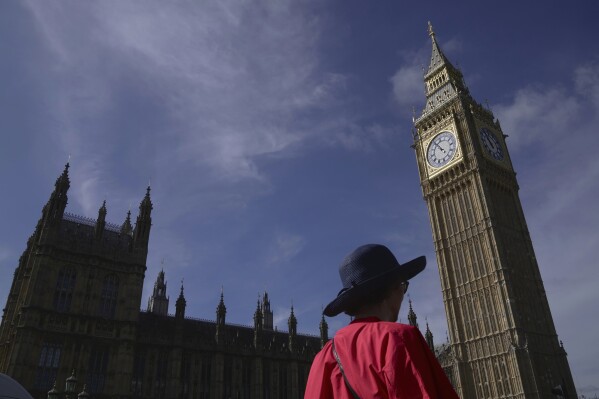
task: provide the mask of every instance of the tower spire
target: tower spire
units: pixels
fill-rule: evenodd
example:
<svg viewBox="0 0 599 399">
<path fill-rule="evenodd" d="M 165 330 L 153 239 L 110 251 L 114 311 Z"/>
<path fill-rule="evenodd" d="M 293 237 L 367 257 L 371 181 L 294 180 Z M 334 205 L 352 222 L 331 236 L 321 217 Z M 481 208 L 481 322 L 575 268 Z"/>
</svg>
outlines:
<svg viewBox="0 0 599 399">
<path fill-rule="evenodd" d="M 104 200 L 102 205 L 99 209 L 98 214 L 98 216 L 95 227 L 95 237 L 98 241 L 99 240 L 101 239 L 104 231 L 106 222 L 105 221 L 106 216 L 107 212 L 106 205 L 106 200 Z"/>
<path fill-rule="evenodd" d="M 432 24 L 429 20 L 428 22 L 428 29 L 429 37 L 430 35 L 433 39 L 434 41 L 434 34 L 435 36 Z"/>
<path fill-rule="evenodd" d="M 434 350 L 433 334 L 432 333 L 430 330 L 429 325 L 427 319 L 426 322 L 426 326 L 425 339 L 427 343 L 427 344 L 433 353 L 435 353 Z"/>
<path fill-rule="evenodd" d="M 289 349 L 290 351 L 294 351 L 295 347 L 295 343 L 297 334 L 297 320 L 294 314 L 294 308 L 292 304 L 291 306 L 291 310 L 290 315 L 288 320 L 289 336 Z"/>
<path fill-rule="evenodd" d="M 127 215 L 125 221 L 121 227 L 121 234 L 131 234 L 131 233 L 133 230 L 131 223 L 131 212 L 130 209 L 127 213 Z"/>
<path fill-rule="evenodd" d="M 55 224 L 62 219 L 68 200 L 67 193 L 70 186 L 70 182 L 68 172 L 70 164 L 67 163 L 61 175 L 57 179 L 55 183 L 55 188 L 43 209 L 43 217 L 49 225 Z"/>
<path fill-rule="evenodd" d="M 273 322 L 273 312 L 271 309 L 269 297 L 267 292 L 265 291 L 262 298 L 261 308 L 263 317 L 263 326 L 264 330 L 273 330 L 274 327 Z"/>
<path fill-rule="evenodd" d="M 417 321 L 417 317 L 412 307 L 412 302 L 410 298 L 409 300 L 409 310 L 408 317 L 409 325 L 419 328 Z"/>
<path fill-rule="evenodd" d="M 168 314 L 169 299 L 166 295 L 167 284 L 165 281 L 165 274 L 162 269 L 159 273 L 153 288 L 153 293 L 148 302 L 148 306 L 147 311 L 153 313 L 165 316 Z"/>
<path fill-rule="evenodd" d="M 461 71 L 452 64 L 442 51 L 437 41 L 432 25 L 429 20 L 428 25 L 428 32 L 431 39 L 432 49 L 429 66 L 424 75 L 425 87 L 425 92 L 427 100 L 425 107 L 420 118 L 416 118 L 415 123 L 420 119 L 437 109 L 442 105 L 453 99 L 457 98 L 461 94 L 469 95 L 469 91 L 465 84 Z"/>
<path fill-rule="evenodd" d="M 259 297 L 258 296 L 257 307 L 254 316 L 254 345 L 257 349 L 259 347 L 261 340 L 262 333 L 263 327 L 263 315 L 261 310 L 260 301 Z"/>
<path fill-rule="evenodd" d="M 321 348 L 327 343 L 329 339 L 328 336 L 328 324 L 325 319 L 324 314 L 322 314 L 321 319 L 319 326 L 321 343 Z"/>
<path fill-rule="evenodd" d="M 219 304 L 217 305 L 216 312 L 216 334 L 215 338 L 217 343 L 222 342 L 223 338 L 225 324 L 226 312 L 226 307 L 224 301 L 224 289 L 221 285 L 221 292 Z"/>
<path fill-rule="evenodd" d="M 184 291 L 183 280 L 182 278 L 181 283 L 180 294 L 177 300 L 175 305 L 176 309 L 176 311 L 175 315 L 176 319 L 184 319 L 185 314 L 186 302 L 184 295 Z"/>
<path fill-rule="evenodd" d="M 148 186 L 146 193 L 139 207 L 139 212 L 135 226 L 134 233 L 134 247 L 137 248 L 144 249 L 147 253 L 147 249 L 151 225 L 151 213 L 153 206 L 150 197 L 150 186 Z"/>
<path fill-rule="evenodd" d="M 222 326 L 224 326 L 225 322 L 226 312 L 226 307 L 224 301 L 224 289 L 225 288 L 221 287 L 221 292 L 219 304 L 217 305 L 216 312 L 216 324 Z"/>
<path fill-rule="evenodd" d="M 432 46 L 432 51 L 430 64 L 425 77 L 434 72 L 439 68 L 443 66 L 448 66 L 452 69 L 456 69 L 450 62 L 444 54 L 441 49 L 437 42 L 436 37 L 431 23 L 429 20 L 428 25 L 428 33 L 431 38 Z"/>
</svg>

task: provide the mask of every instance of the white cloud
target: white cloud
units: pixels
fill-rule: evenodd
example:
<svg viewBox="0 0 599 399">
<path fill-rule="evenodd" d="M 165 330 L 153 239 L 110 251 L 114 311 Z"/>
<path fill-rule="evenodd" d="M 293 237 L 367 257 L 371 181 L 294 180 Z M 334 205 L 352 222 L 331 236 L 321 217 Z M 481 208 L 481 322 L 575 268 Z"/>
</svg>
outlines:
<svg viewBox="0 0 599 399">
<path fill-rule="evenodd" d="M 119 153 L 128 154 L 126 161 L 155 179 L 176 182 L 181 170 L 193 171 L 200 181 L 233 184 L 249 180 L 254 186 L 244 194 L 268 191 L 268 177 L 255 161 L 263 155 L 291 155 L 303 146 L 299 145 L 314 138 L 352 148 L 351 138 L 338 135 L 330 126 L 351 127 L 352 121 L 340 116 L 348 83 L 347 77 L 322 70 L 317 46 L 320 33 L 320 21 L 295 2 L 269 2 L 211 1 L 184 7 L 179 4 L 150 1 L 143 3 L 117 2 L 55 4 L 28 2 L 52 57 L 46 60 L 53 88 L 43 93 L 57 121 L 51 132 L 58 137 L 64 152 L 72 154 L 77 167 L 87 172 L 95 170 L 95 180 L 88 180 L 87 193 L 113 191 L 110 186 L 92 186 L 110 182 L 106 177 L 120 172 L 125 159 L 114 162 Z M 95 211 L 96 202 L 79 192 L 74 193 L 75 200 L 86 211 Z M 376 139 L 377 135 L 368 135 L 360 140 Z"/>
<path fill-rule="evenodd" d="M 576 68 L 575 75 L 575 83 L 577 91 L 580 95 L 590 98 L 596 109 L 599 109 L 599 62 L 593 62 Z"/>
<path fill-rule="evenodd" d="M 279 266 L 290 261 L 299 254 L 307 241 L 302 236 L 285 232 L 277 232 L 269 249 L 267 257 L 268 264 Z"/>
<path fill-rule="evenodd" d="M 456 38 L 451 38 L 446 42 L 444 42 L 441 46 L 442 50 L 446 55 L 450 55 L 449 59 L 457 59 L 456 55 L 462 52 L 463 48 L 463 42 L 460 40 Z"/>
<path fill-rule="evenodd" d="M 423 72 L 421 66 L 417 65 L 408 65 L 400 68 L 391 79 L 394 97 L 398 104 L 403 107 L 408 106 L 414 106 L 414 100 L 423 97 L 424 87 L 423 78 L 422 80 Z"/>
<path fill-rule="evenodd" d="M 535 142 L 544 146 L 552 144 L 554 138 L 563 137 L 567 131 L 571 129 L 573 122 L 578 118 L 581 109 L 578 98 L 574 97 L 564 88 L 552 88 L 540 89 L 532 87 L 527 87 L 517 92 L 512 104 L 502 104 L 495 106 L 495 112 L 499 118 L 504 132 L 510 136 L 509 142 L 510 148 L 515 149 Z"/>
<path fill-rule="evenodd" d="M 11 249 L 4 247 L 0 247 L 0 262 L 3 262 L 10 259 L 13 255 L 13 251 Z"/>
</svg>

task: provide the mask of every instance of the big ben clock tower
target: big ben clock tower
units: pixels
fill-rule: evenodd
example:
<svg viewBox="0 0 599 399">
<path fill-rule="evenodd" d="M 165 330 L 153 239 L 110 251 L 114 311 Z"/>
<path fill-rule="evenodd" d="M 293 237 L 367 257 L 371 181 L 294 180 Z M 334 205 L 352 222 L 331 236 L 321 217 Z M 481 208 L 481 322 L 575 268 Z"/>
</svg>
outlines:
<svg viewBox="0 0 599 399">
<path fill-rule="evenodd" d="M 567 397 L 575 398 L 576 394 L 565 351 L 557 336 L 518 193 L 518 185 L 503 131 L 491 111 L 483 107 L 472 98 L 461 73 L 442 53 L 429 22 L 429 33 L 432 40 L 432 53 L 430 65 L 424 77 L 426 96 L 426 104 L 421 116 L 415 119 L 415 149 L 423 193 L 428 207 L 449 330 L 452 365 L 451 378 L 458 393 L 463 399 L 478 398 L 553 398 L 552 389 L 560 386 Z"/>
</svg>

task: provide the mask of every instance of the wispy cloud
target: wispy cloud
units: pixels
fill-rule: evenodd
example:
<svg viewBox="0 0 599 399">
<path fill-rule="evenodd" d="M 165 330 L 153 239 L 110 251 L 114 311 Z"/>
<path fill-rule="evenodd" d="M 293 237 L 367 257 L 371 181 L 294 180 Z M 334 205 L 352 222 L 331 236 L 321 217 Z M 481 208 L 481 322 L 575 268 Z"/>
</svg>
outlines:
<svg viewBox="0 0 599 399">
<path fill-rule="evenodd" d="M 113 191 L 111 187 L 95 187 L 101 183 L 111 183 L 104 177 L 131 164 L 133 175 L 142 170 L 157 183 L 161 180 L 167 185 L 177 181 L 181 170 L 193 171 L 202 182 L 198 188 L 217 182 L 220 186 L 248 181 L 255 187 L 245 193 L 268 191 L 268 178 L 255 160 L 268 154 L 293 155 L 307 140 L 353 148 L 367 148 L 369 139 L 377 140 L 378 127 L 362 128 L 341 114 L 348 77 L 321 69 L 318 45 L 321 22 L 296 2 L 206 2 L 191 7 L 148 1 L 141 7 L 129 2 L 109 2 L 90 5 L 28 2 L 51 55 L 51 79 L 61 82 L 46 96 L 58 121 L 52 133 L 58 136 L 64 152 L 70 153 L 88 178 L 85 192 L 74 193 L 76 201 L 85 212 L 94 211 L 97 192 Z M 337 126 L 349 133 L 337 135 Z M 95 178 L 89 178 L 89 171 L 95 171 Z M 358 142 L 356 132 L 364 132 Z"/>
<path fill-rule="evenodd" d="M 267 260 L 268 264 L 280 266 L 284 265 L 300 253 L 307 241 L 300 235 L 283 232 L 277 232 L 268 251 Z"/>
<path fill-rule="evenodd" d="M 5 260 L 9 259 L 13 256 L 13 252 L 11 249 L 4 247 L 0 246 L 0 262 L 4 262 Z"/>
<path fill-rule="evenodd" d="M 581 110 L 579 99 L 575 97 L 564 88 L 541 88 L 527 87 L 517 92 L 513 102 L 507 105 L 500 105 L 496 106 L 496 112 L 500 119 L 503 129 L 510 134 L 509 144 L 515 151 L 520 147 L 534 142 L 543 146 L 552 145 L 554 138 L 558 138 L 571 128 L 572 124 L 579 116 Z M 550 140 L 547 135 L 555 136 Z"/>
<path fill-rule="evenodd" d="M 414 99 L 422 98 L 424 89 L 422 81 L 423 72 L 421 64 L 416 59 L 414 63 L 400 67 L 391 79 L 394 98 L 401 107 L 404 108 L 408 106 L 415 106 Z"/>
</svg>

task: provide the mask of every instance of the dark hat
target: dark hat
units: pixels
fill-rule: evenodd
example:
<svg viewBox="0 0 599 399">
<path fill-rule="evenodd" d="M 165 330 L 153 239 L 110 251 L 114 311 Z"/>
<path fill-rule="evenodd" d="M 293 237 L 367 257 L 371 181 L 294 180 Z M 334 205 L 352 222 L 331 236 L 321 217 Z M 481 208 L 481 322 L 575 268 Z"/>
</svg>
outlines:
<svg viewBox="0 0 599 399">
<path fill-rule="evenodd" d="M 323 312 L 328 317 L 334 316 L 358 304 L 370 294 L 382 288 L 390 281 L 407 281 L 422 271 L 426 264 L 426 258 L 421 256 L 401 265 L 392 253 L 386 246 L 378 244 L 367 244 L 359 247 L 345 258 L 339 268 L 339 273 L 343 287 L 334 300 L 327 305 Z"/>
</svg>

